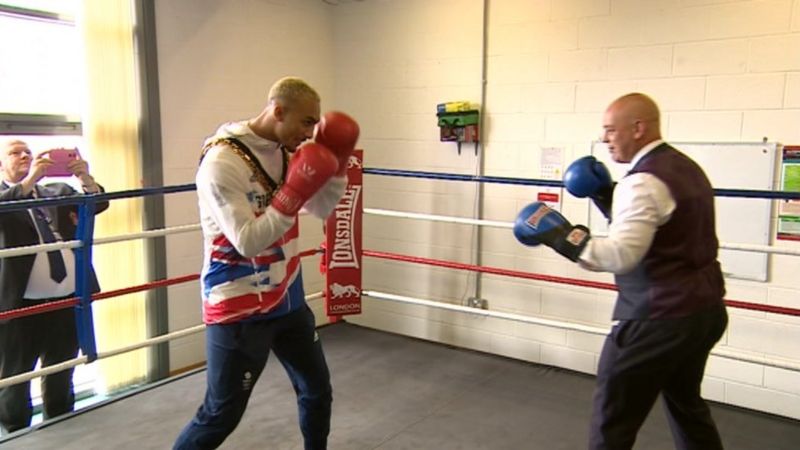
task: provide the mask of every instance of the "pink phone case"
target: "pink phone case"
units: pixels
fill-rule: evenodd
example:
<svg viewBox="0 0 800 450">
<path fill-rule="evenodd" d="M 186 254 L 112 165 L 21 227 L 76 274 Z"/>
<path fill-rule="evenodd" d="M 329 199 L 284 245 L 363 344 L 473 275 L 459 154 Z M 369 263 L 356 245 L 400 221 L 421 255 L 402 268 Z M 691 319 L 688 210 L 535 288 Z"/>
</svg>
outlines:
<svg viewBox="0 0 800 450">
<path fill-rule="evenodd" d="M 45 176 L 50 177 L 69 177 L 74 174 L 67 168 L 68 163 L 81 157 L 77 148 L 67 149 L 59 148 L 61 149 L 54 149 L 49 152 L 47 156 L 50 159 L 54 161 L 54 165 L 50 167 L 46 170 Z"/>
</svg>

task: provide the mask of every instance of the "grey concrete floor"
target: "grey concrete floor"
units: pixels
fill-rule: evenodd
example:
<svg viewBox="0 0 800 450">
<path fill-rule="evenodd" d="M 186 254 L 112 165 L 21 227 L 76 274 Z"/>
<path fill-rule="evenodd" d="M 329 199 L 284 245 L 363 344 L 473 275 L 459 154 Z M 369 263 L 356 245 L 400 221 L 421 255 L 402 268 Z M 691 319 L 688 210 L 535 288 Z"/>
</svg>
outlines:
<svg viewBox="0 0 800 450">
<path fill-rule="evenodd" d="M 341 323 L 319 329 L 333 377 L 334 407 L 329 449 L 585 449 L 594 378 L 587 375 L 444 346 Z M 0 443 L 2 449 L 167 449 L 201 402 L 205 386 L 205 372 L 201 371 L 34 429 Z M 287 378 L 278 362 L 272 358 L 254 391 L 243 421 L 221 448 L 228 449 L 302 449 L 302 444 L 297 424 L 295 398 Z M 722 405 L 712 406 L 726 449 L 800 449 L 800 422 Z M 658 450 L 674 448 L 660 405 L 654 409 L 638 436 L 636 449 Z"/>
</svg>

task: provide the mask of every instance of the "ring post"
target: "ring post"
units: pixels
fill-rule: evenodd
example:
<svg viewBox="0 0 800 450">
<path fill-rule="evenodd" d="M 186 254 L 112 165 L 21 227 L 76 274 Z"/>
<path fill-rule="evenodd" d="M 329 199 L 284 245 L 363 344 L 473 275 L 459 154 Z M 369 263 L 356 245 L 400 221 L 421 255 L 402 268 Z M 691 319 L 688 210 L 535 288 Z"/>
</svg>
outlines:
<svg viewBox="0 0 800 450">
<path fill-rule="evenodd" d="M 89 195 L 84 202 L 80 204 L 78 212 L 78 225 L 76 235 L 83 245 L 75 249 L 76 267 L 76 295 L 80 299 L 75 308 L 77 329 L 79 346 L 84 355 L 88 357 L 88 363 L 97 359 L 97 351 L 94 331 L 92 310 L 91 306 L 92 298 L 90 278 L 92 268 L 91 264 L 92 258 L 93 236 L 96 202 L 94 195 Z"/>
</svg>

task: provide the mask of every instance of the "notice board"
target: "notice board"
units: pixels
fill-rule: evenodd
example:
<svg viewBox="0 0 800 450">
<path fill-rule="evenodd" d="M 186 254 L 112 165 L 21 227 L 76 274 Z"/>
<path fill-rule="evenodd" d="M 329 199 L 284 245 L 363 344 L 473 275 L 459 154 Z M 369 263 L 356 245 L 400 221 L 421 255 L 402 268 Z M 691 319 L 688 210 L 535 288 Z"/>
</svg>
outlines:
<svg viewBox="0 0 800 450">
<path fill-rule="evenodd" d="M 715 189 L 773 190 L 778 143 L 725 143 L 669 142 L 673 146 L 697 162 L 703 169 Z M 769 245 L 773 200 L 765 199 L 716 196 L 715 201 L 717 236 L 722 243 Z M 723 271 L 727 277 L 766 281 L 768 274 L 768 255 L 763 253 L 724 249 L 720 248 L 720 259 Z M 622 178 L 630 168 L 629 164 L 613 163 L 604 142 L 593 142 L 591 152 L 596 158 L 606 164 L 614 180 Z M 607 232 L 607 221 L 593 206 L 590 210 L 590 228 L 596 232 Z"/>
</svg>

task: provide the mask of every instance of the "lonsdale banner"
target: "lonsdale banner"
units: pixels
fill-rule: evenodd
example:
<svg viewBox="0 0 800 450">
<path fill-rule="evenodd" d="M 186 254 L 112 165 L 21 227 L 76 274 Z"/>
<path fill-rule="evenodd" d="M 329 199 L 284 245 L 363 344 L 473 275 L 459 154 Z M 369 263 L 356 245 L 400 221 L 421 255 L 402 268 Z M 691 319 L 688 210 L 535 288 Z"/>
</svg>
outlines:
<svg viewBox="0 0 800 450">
<path fill-rule="evenodd" d="M 327 316 L 337 316 L 361 313 L 361 304 L 362 222 L 363 150 L 356 150 L 349 160 L 347 169 L 348 183 L 345 193 L 325 223 L 326 245 L 324 263 L 324 271 L 326 275 L 325 304 Z"/>
</svg>

